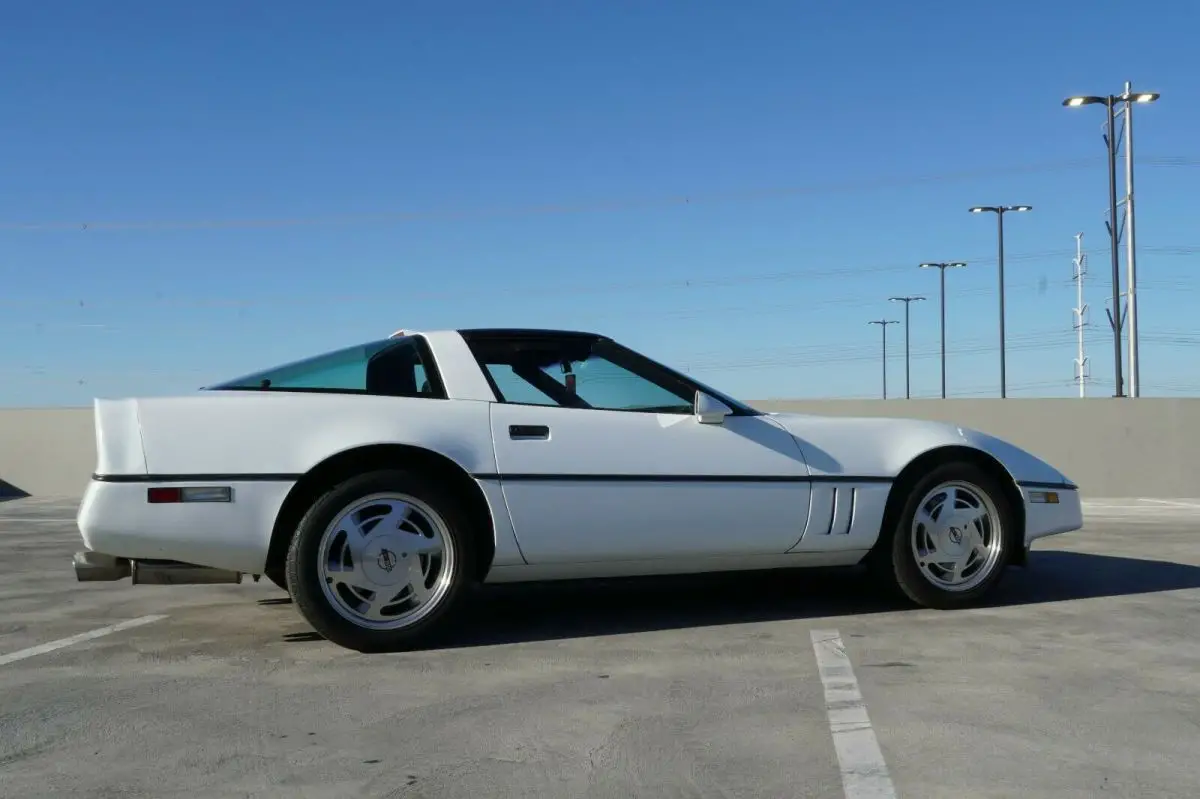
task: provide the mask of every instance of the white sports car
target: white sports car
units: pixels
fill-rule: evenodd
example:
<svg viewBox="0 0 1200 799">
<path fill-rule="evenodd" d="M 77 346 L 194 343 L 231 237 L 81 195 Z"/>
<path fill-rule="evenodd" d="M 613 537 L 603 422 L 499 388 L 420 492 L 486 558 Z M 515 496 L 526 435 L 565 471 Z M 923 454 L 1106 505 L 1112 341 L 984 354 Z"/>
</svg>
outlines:
<svg viewBox="0 0 1200 799">
<path fill-rule="evenodd" d="M 364 652 L 426 645 L 448 622 L 473 584 L 752 569 L 865 564 L 917 604 L 938 608 L 965 607 L 993 588 L 1008 564 L 1022 564 L 1033 540 L 1082 527 L 1079 491 L 1064 475 L 1037 457 L 992 436 L 946 423 L 882 418 L 846 418 L 760 412 L 598 334 L 546 330 L 477 329 L 404 333 L 250 375 L 185 396 L 94 401 L 99 464 L 77 514 L 84 545 L 73 561 L 78 579 L 166 583 L 240 582 L 243 574 L 265 575 L 290 592 L 301 614 L 329 641 Z"/>
</svg>

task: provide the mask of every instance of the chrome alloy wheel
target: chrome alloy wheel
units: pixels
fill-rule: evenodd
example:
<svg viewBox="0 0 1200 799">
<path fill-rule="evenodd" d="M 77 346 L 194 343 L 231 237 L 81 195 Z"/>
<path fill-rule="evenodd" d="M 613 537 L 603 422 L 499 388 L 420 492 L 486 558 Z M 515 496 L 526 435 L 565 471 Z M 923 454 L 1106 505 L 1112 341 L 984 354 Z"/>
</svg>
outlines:
<svg viewBox="0 0 1200 799">
<path fill-rule="evenodd" d="M 913 555 L 920 572 L 927 581 L 941 589 L 953 592 L 968 591 L 983 582 L 994 570 L 1003 552 L 1003 531 L 998 510 L 989 496 L 978 487 L 964 481 L 950 481 L 942 484 L 927 492 L 918 505 L 913 519 L 910 539 Z"/>
<path fill-rule="evenodd" d="M 338 614 L 358 627 L 374 630 L 398 630 L 418 622 L 436 608 L 451 587 L 457 565 L 448 525 L 430 506 L 413 497 L 397 493 L 377 493 L 362 498 L 343 509 L 325 529 L 320 540 L 317 560 L 320 582 L 327 601 Z"/>
</svg>

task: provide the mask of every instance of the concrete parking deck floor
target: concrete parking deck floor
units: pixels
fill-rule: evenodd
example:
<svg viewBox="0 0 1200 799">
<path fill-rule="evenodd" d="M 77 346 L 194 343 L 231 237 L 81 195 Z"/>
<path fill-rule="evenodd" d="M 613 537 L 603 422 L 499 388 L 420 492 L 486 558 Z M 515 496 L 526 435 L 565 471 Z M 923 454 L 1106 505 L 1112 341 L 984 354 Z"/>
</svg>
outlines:
<svg viewBox="0 0 1200 799">
<path fill-rule="evenodd" d="M 477 601 L 473 623 L 453 647 L 419 653 L 366 656 L 343 650 L 314 636 L 281 591 L 268 584 L 163 587 L 75 583 L 69 556 L 79 545 L 70 501 L 28 499 L 0 503 L 0 796 L 9 797 L 577 797 L 993 797 L 1198 796 L 1200 739 L 1200 501 L 1090 503 L 1086 529 L 1039 543 L 1028 570 L 1012 570 L 989 607 L 952 613 L 907 609 L 877 595 L 860 575 L 837 572 L 799 572 L 489 589 Z M 814 636 L 839 635 L 887 770 L 854 783 L 839 755 L 870 763 L 870 741 L 851 739 L 836 751 Z"/>
</svg>

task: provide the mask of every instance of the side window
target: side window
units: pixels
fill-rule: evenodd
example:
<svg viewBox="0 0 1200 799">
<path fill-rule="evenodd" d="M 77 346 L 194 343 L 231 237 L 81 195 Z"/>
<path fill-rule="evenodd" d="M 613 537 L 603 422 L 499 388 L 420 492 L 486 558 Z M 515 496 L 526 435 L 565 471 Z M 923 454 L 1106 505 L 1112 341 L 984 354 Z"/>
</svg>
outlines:
<svg viewBox="0 0 1200 799">
<path fill-rule="evenodd" d="M 279 390 L 296 388 L 305 389 L 316 388 L 361 390 L 365 388 L 365 375 L 364 362 L 367 357 L 363 348 L 355 348 L 335 353 L 325 358 L 302 364 L 289 368 L 285 367 L 263 377 L 270 382 L 266 387 Z"/>
<path fill-rule="evenodd" d="M 380 395 L 409 397 L 434 396 L 432 385 L 421 357 L 421 352 L 413 338 L 400 339 L 396 344 L 374 355 L 366 365 L 366 393 Z"/>
<path fill-rule="evenodd" d="M 574 375 L 574 394 L 592 408 L 597 409 L 691 413 L 692 403 L 661 386 L 622 367 L 603 357 L 592 354 L 585 359 L 569 362 L 569 372 L 565 372 L 560 368 L 543 370 L 562 385 L 565 391 L 569 386 L 569 378 Z"/>
<path fill-rule="evenodd" d="M 566 340 L 548 339 L 528 340 L 491 338 L 471 342 L 470 346 L 504 403 L 551 405 L 575 408 L 668 413 L 691 413 L 692 395 L 689 387 L 669 376 L 654 374 L 652 369 L 630 353 L 605 342 L 583 338 Z"/>
<path fill-rule="evenodd" d="M 444 393 L 435 369 L 427 367 L 422 358 L 422 350 L 415 339 L 398 337 L 342 349 L 266 370 L 210 387 L 214 390 L 290 391 L 373 394 L 391 396 L 444 398 Z"/>
<path fill-rule="evenodd" d="M 554 405 L 559 404 L 553 397 L 537 389 L 534 385 L 518 376 L 514 371 L 511 364 L 503 363 L 490 364 L 487 369 L 491 377 L 505 402 L 521 404 Z"/>
</svg>

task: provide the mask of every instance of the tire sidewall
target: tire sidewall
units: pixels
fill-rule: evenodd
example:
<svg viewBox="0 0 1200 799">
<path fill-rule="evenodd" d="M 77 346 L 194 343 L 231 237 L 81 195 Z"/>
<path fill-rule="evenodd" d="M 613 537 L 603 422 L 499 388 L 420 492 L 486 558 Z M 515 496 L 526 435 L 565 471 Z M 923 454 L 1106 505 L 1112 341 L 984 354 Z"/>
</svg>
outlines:
<svg viewBox="0 0 1200 799">
<path fill-rule="evenodd" d="M 1016 518 L 1006 494 L 996 479 L 986 471 L 971 463 L 960 462 L 942 465 L 932 470 L 916 482 L 908 493 L 891 541 L 891 559 L 897 584 L 909 598 L 923 605 L 938 608 L 959 607 L 973 602 L 990 591 L 1003 576 L 1011 560 L 1013 535 Z M 984 581 L 967 591 L 947 591 L 938 587 L 925 578 L 912 551 L 913 522 L 921 499 L 938 485 L 953 481 L 965 482 L 987 497 L 996 508 L 1001 532 L 1001 552 L 991 572 Z"/>
<path fill-rule="evenodd" d="M 287 582 L 294 601 L 302 614 L 319 634 L 336 644 L 363 652 L 402 649 L 427 643 L 440 633 L 462 601 L 474 570 L 470 523 L 455 503 L 437 487 L 418 476 L 406 471 L 388 470 L 368 473 L 351 478 L 337 485 L 314 502 L 301 521 L 289 548 L 287 560 Z M 321 539 L 326 529 L 345 508 L 366 496 L 384 492 L 406 494 L 422 501 L 439 516 L 446 527 L 456 566 L 450 585 L 437 606 L 418 622 L 398 630 L 376 630 L 358 626 L 337 612 L 326 597 L 317 568 Z"/>
</svg>

